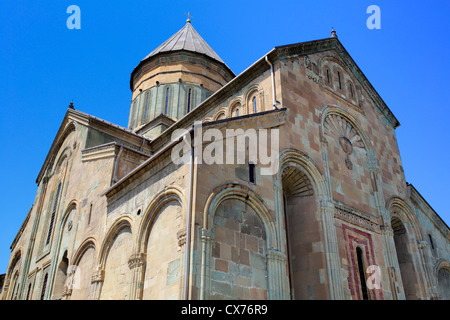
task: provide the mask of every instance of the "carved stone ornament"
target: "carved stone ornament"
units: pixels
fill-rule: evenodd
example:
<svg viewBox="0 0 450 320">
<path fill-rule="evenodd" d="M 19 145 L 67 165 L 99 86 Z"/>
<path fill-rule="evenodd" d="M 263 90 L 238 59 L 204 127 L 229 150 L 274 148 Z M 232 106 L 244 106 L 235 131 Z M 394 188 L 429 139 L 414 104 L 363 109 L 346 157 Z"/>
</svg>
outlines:
<svg viewBox="0 0 450 320">
<path fill-rule="evenodd" d="M 308 55 L 304 57 L 304 59 L 306 70 L 306 74 L 307 78 L 315 82 L 315 83 L 319 83 L 321 78 L 321 77 L 319 74 L 317 66 L 312 62 L 311 61 Z"/>
<path fill-rule="evenodd" d="M 345 163 L 346 167 L 350 170 L 352 170 L 353 166 L 350 156 L 353 152 L 355 147 L 356 148 L 364 149 L 365 146 L 361 138 L 357 132 L 353 127 L 350 122 L 345 119 L 339 115 L 333 114 L 327 116 L 324 122 L 324 126 L 325 132 L 334 137 L 338 140 L 340 145 L 342 149 L 346 154 Z"/>
<path fill-rule="evenodd" d="M 185 245 L 186 241 L 186 230 L 184 229 L 182 229 L 177 232 L 178 246 L 181 247 Z"/>
<path fill-rule="evenodd" d="M 134 268 L 142 266 L 144 264 L 145 256 L 143 253 L 137 253 L 139 254 L 135 254 L 131 255 L 128 261 L 128 265 L 130 269 L 134 269 Z"/>
<path fill-rule="evenodd" d="M 96 270 L 98 271 L 94 271 L 91 278 L 91 282 L 100 282 L 104 280 L 104 271 L 102 270 Z"/>
</svg>

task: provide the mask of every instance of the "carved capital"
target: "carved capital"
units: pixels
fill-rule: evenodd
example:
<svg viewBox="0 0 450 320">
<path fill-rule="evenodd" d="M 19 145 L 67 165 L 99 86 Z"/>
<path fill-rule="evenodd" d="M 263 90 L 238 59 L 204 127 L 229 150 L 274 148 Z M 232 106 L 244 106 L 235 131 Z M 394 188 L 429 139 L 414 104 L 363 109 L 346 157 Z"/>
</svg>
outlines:
<svg viewBox="0 0 450 320">
<path fill-rule="evenodd" d="M 203 228 L 201 230 L 201 239 L 204 243 L 205 242 L 211 241 L 211 234 L 210 230 Z"/>
<path fill-rule="evenodd" d="M 94 271 L 92 275 L 91 280 L 92 283 L 97 282 L 103 282 L 104 280 L 104 270 L 96 270 L 98 271 Z"/>
<path fill-rule="evenodd" d="M 132 269 L 143 266 L 143 265 L 145 262 L 145 256 L 147 256 L 143 253 L 137 253 L 139 254 L 135 254 L 131 255 L 128 261 L 128 265 L 130 269 Z"/>
<path fill-rule="evenodd" d="M 70 296 L 72 293 L 72 289 L 66 286 L 63 291 L 62 296 L 65 297 Z"/>
<path fill-rule="evenodd" d="M 185 245 L 186 243 L 186 230 L 184 229 L 180 229 L 177 233 L 178 246 L 181 247 Z"/>
<path fill-rule="evenodd" d="M 422 240 L 417 240 L 417 245 L 419 249 L 423 249 L 427 247 L 428 245 L 428 243 L 426 241 Z"/>
<path fill-rule="evenodd" d="M 278 250 L 271 248 L 270 248 L 267 253 L 266 255 L 268 260 L 270 261 L 274 261 L 283 262 L 283 263 L 287 262 L 287 258 L 286 254 Z"/>
<path fill-rule="evenodd" d="M 380 225 L 380 230 L 381 234 L 384 234 L 388 236 L 394 236 L 394 233 L 392 228 L 386 225 L 382 225 L 381 227 Z"/>
</svg>

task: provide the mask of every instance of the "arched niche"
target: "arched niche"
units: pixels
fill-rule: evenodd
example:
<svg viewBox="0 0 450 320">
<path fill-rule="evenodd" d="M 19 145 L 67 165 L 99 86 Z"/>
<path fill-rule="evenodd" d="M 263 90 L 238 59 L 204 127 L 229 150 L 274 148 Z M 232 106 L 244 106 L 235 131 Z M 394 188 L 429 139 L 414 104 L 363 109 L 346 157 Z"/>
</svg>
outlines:
<svg viewBox="0 0 450 320">
<path fill-rule="evenodd" d="M 109 232 L 108 232 L 100 252 L 100 269 L 104 271 L 104 278 L 100 293 L 100 300 L 123 300 L 128 298 L 128 288 L 127 284 L 130 280 L 129 278 L 130 274 L 128 264 L 128 259 L 132 252 L 132 232 L 130 218 L 124 217 L 119 219 L 112 225 Z"/>
<path fill-rule="evenodd" d="M 96 241 L 94 238 L 89 237 L 81 244 L 71 259 L 72 263 L 69 269 L 69 283 L 71 292 L 70 299 L 73 300 L 87 300 L 91 299 L 91 280 L 93 272 L 95 268 L 97 248 Z"/>
</svg>

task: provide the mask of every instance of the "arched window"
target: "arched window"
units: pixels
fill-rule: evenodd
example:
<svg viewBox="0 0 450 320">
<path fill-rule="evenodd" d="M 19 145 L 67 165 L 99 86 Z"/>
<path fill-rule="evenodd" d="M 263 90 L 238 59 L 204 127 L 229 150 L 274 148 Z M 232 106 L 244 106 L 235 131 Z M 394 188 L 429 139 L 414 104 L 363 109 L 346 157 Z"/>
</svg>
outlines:
<svg viewBox="0 0 450 320">
<path fill-rule="evenodd" d="M 251 163 L 249 163 L 249 182 L 251 183 L 255 183 L 255 164 Z"/>
<path fill-rule="evenodd" d="M 339 70 L 337 73 L 338 77 L 339 89 L 342 89 L 341 80 L 341 76 Z"/>
<path fill-rule="evenodd" d="M 26 300 L 29 300 L 30 298 L 31 291 L 32 285 L 30 282 L 27 293 Z"/>
<path fill-rule="evenodd" d="M 257 96 L 253 97 L 252 102 L 253 108 L 253 112 L 255 113 L 259 112 L 257 110 L 257 106 L 256 97 Z"/>
<path fill-rule="evenodd" d="M 43 285 L 42 288 L 41 295 L 40 299 L 43 300 L 44 300 L 46 289 L 48 278 L 48 273 L 46 273 L 44 277 Z"/>
<path fill-rule="evenodd" d="M 236 103 L 232 106 L 231 111 L 230 113 L 231 117 L 237 117 L 242 113 L 240 109 L 241 109 L 241 104 L 238 102 Z"/>
<path fill-rule="evenodd" d="M 434 246 L 433 240 L 431 234 L 428 234 L 429 239 L 431 248 L 432 249 L 434 250 L 435 247 Z"/>
<path fill-rule="evenodd" d="M 167 115 L 168 111 L 169 99 L 170 89 L 171 88 L 167 87 L 166 92 L 165 102 L 165 106 L 164 115 Z"/>
<path fill-rule="evenodd" d="M 326 71 L 327 79 L 327 81 L 330 85 L 331 80 L 329 70 L 328 68 Z"/>
<path fill-rule="evenodd" d="M 358 247 L 356 250 L 357 256 L 358 269 L 360 280 L 361 289 L 363 298 L 363 300 L 369 300 L 369 297 L 367 289 L 365 274 L 365 270 L 364 266 L 362 250 Z"/>
<path fill-rule="evenodd" d="M 189 113 L 191 109 L 191 104 L 192 90 L 190 87 L 188 91 L 187 102 L 187 113 Z"/>
<path fill-rule="evenodd" d="M 354 92 L 352 83 L 349 83 L 349 87 L 350 93 L 351 98 L 354 98 Z"/>
<path fill-rule="evenodd" d="M 49 225 L 47 238 L 46 241 L 46 245 L 48 245 L 50 241 L 53 229 L 56 212 L 59 198 L 61 189 L 61 182 L 59 182 L 55 198 L 51 216 Z"/>
</svg>

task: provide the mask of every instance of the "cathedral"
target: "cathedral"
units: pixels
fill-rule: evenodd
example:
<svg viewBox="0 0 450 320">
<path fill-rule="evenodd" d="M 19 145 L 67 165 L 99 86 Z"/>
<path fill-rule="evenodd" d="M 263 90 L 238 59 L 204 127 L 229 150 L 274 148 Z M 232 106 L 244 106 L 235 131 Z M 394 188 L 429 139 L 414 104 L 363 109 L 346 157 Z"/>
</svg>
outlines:
<svg viewBox="0 0 450 320">
<path fill-rule="evenodd" d="M 130 74 L 131 104 L 127 129 L 87 113 L 70 104 L 36 180 L 38 188 L 34 202 L 10 247 L 11 254 L 1 293 L 3 300 L 166 300 L 266 299 L 293 300 L 433 300 L 450 299 L 450 234 L 448 226 L 405 178 L 395 132 L 399 122 L 341 43 L 335 31 L 327 38 L 275 47 L 237 76 L 199 34 L 188 19 L 184 27 L 140 61 Z M 208 152 L 216 156 L 223 151 L 215 146 L 211 153 L 211 137 L 226 137 L 230 129 L 238 136 L 237 143 L 226 144 L 226 155 L 242 152 L 245 161 L 198 161 L 199 156 Z M 271 132 L 270 154 L 275 157 L 275 171 L 267 173 L 267 164 L 252 156 L 252 151 L 264 145 L 251 139 L 249 132 Z M 188 161 L 174 161 L 174 154 L 184 157 Z"/>
</svg>

